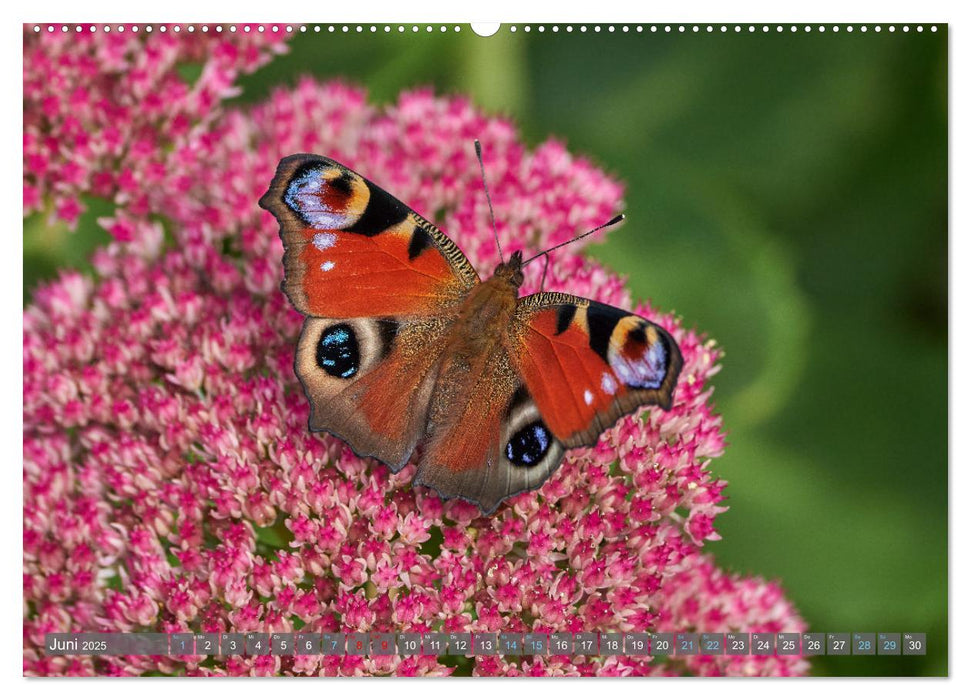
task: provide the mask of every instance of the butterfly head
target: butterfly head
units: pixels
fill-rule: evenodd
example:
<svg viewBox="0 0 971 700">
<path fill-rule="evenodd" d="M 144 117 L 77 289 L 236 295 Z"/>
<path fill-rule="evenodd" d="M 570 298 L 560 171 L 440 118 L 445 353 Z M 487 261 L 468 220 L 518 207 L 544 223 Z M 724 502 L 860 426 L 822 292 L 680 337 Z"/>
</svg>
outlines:
<svg viewBox="0 0 971 700">
<path fill-rule="evenodd" d="M 512 286 L 517 289 L 523 284 L 524 276 L 522 271 L 523 263 L 522 251 L 515 251 L 511 256 L 509 260 L 501 263 L 495 268 L 493 275 L 494 278 L 506 280 Z"/>
</svg>

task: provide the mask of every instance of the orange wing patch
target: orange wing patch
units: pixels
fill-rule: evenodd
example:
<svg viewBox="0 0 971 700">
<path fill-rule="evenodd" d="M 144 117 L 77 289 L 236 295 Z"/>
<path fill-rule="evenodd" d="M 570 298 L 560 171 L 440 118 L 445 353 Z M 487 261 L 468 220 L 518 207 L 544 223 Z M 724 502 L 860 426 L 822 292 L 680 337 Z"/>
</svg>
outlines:
<svg viewBox="0 0 971 700">
<path fill-rule="evenodd" d="M 317 232 L 300 253 L 300 263 L 304 272 L 302 290 L 307 299 L 308 314 L 321 316 L 350 317 L 381 315 L 409 315 L 424 307 L 447 301 L 457 290 L 454 275 L 447 261 L 430 245 L 419 246 L 421 239 L 430 239 L 410 214 L 406 219 L 374 236 Z M 340 313 L 335 315 L 333 307 L 336 299 L 340 299 Z"/>
<path fill-rule="evenodd" d="M 628 391 L 613 371 L 601 358 L 591 351 L 589 333 L 586 327 L 586 308 L 578 308 L 573 320 L 564 330 L 557 332 L 557 312 L 553 310 L 537 313 L 527 325 L 520 356 L 520 370 L 551 431 L 561 440 L 588 428 L 594 415 L 609 409 L 616 396 Z"/>
</svg>

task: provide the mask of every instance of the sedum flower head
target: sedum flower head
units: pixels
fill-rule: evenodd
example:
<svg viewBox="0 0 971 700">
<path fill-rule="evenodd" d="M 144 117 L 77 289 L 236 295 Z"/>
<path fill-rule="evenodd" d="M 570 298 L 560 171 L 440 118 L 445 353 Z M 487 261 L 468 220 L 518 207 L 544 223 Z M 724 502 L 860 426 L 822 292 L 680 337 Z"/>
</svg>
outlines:
<svg viewBox="0 0 971 700">
<path fill-rule="evenodd" d="M 31 25 L 24 25 L 24 214 L 49 208 L 51 218 L 74 225 L 84 209 L 82 193 L 124 202 L 143 215 L 153 210 L 153 191 L 158 182 L 192 150 L 194 140 L 220 113 L 220 101 L 237 94 L 236 79 L 262 65 L 284 46 L 280 33 L 251 31 L 241 24 L 238 32 L 190 32 L 180 25 L 152 25 L 152 34 L 144 27 L 112 25 L 110 32 L 93 25 L 45 25 L 38 35 Z"/>
<path fill-rule="evenodd" d="M 710 379 L 718 370 L 718 348 L 678 320 L 642 304 L 633 308 L 671 331 L 686 360 L 671 411 L 644 409 L 604 432 L 596 446 L 575 450 L 539 490 L 512 498 L 488 518 L 463 500 L 443 501 L 432 491 L 411 485 L 413 465 L 396 474 L 372 460 L 357 458 L 341 440 L 307 432 L 309 408 L 291 368 L 301 320 L 280 292 L 282 250 L 272 218 L 255 205 L 282 156 L 301 151 L 323 153 L 361 172 L 443 227 L 482 271 L 499 262 L 471 141 L 481 139 L 503 248 L 536 251 L 604 222 L 621 207 L 622 188 L 615 180 L 553 140 L 527 150 L 509 121 L 484 116 L 462 97 L 441 98 L 422 90 L 403 93 L 386 109 L 369 105 L 363 92 L 343 84 L 305 81 L 250 109 L 228 109 L 178 137 L 175 122 L 159 122 L 159 141 L 181 144 L 162 169 L 133 168 L 127 196 L 116 179 L 103 193 L 85 177 L 73 192 L 110 197 L 116 211 L 102 222 L 116 241 L 94 255 L 94 275 L 67 272 L 37 291 L 24 316 L 24 673 L 30 675 L 128 675 L 155 672 L 201 675 L 444 675 L 460 671 L 483 675 L 799 674 L 808 668 L 800 657 L 693 657 L 686 661 L 644 657 L 476 657 L 469 663 L 449 657 L 45 657 L 42 647 L 46 631 L 536 631 L 803 631 L 804 624 L 776 584 L 723 573 L 702 550 L 714 538 L 725 485 L 708 468 L 725 447 L 720 418 L 712 411 Z M 556 254 L 546 286 L 630 309 L 624 281 L 569 248 Z M 27 55 L 87 64 L 94 79 L 116 69 L 116 54 L 137 58 L 139 50 L 176 51 L 166 42 L 122 50 L 100 35 L 74 48 L 27 37 Z M 45 121 L 43 101 L 27 100 L 25 118 L 38 139 L 67 138 L 58 121 Z M 64 194 L 29 167 L 24 184 L 46 203 Z M 138 137 L 125 131 L 115 162 L 125 167 Z M 201 54 L 208 63 L 222 44 L 212 43 Z M 540 265 L 522 290 L 536 291 Z M 266 47 L 252 46 L 252 69 Z M 232 93 L 228 82 L 212 99 Z"/>
</svg>

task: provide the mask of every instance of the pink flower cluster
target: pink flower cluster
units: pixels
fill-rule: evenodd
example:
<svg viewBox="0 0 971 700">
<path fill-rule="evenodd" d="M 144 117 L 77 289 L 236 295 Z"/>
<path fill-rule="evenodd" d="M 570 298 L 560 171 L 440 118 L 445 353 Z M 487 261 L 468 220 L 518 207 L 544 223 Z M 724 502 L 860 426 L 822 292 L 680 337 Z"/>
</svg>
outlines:
<svg viewBox="0 0 971 700">
<path fill-rule="evenodd" d="M 104 222 L 117 241 L 95 254 L 93 279 L 69 271 L 37 291 L 24 316 L 24 673 L 31 675 L 134 675 L 150 672 L 197 675 L 444 675 L 457 671 L 453 657 L 46 657 L 42 648 L 46 631 L 89 631 L 802 631 L 805 625 L 776 584 L 724 574 L 701 550 L 713 538 L 725 483 L 712 476 L 708 462 L 725 448 L 720 418 L 711 409 L 709 379 L 718 369 L 719 352 L 710 341 L 645 305 L 635 309 L 673 332 L 686 361 L 671 411 L 645 410 L 605 431 L 596 447 L 574 450 L 540 490 L 511 499 L 489 518 L 464 501 L 443 501 L 428 489 L 412 487 L 413 466 L 396 475 L 380 464 L 356 457 L 340 440 L 307 432 L 308 407 L 291 367 L 301 319 L 279 291 L 281 249 L 274 220 L 256 206 L 280 157 L 299 151 L 324 153 L 363 173 L 441 225 L 484 272 L 498 261 L 471 143 L 481 139 L 504 249 L 550 246 L 605 221 L 620 208 L 621 186 L 555 141 L 527 151 L 508 122 L 483 116 L 467 100 L 411 91 L 383 110 L 368 105 L 364 93 L 341 84 L 305 81 L 248 110 L 227 110 L 176 137 L 163 109 L 156 143 L 180 143 L 153 181 L 126 193 L 116 176 L 128 166 L 137 137 L 129 130 L 114 157 L 110 186 L 96 193 L 117 202 L 116 214 Z M 686 662 L 638 657 L 475 657 L 470 671 L 478 675 L 800 674 L 808 668 L 801 657 L 698 657 Z M 623 281 L 569 249 L 557 252 L 546 286 L 630 308 Z M 88 82 L 129 79 L 112 59 L 113 41 L 99 35 L 75 47 L 27 36 L 25 52 L 57 73 L 59 64 L 88 66 Z M 26 81 L 25 120 L 39 142 L 53 139 L 73 153 L 72 136 L 62 129 L 67 114 L 97 112 L 111 94 L 85 97 L 44 117 L 44 89 Z M 165 62 L 168 37 L 154 36 L 123 54 L 154 76 Z M 25 187 L 41 207 L 63 195 L 50 177 L 26 168 Z M 68 196 L 94 191 L 94 167 Z M 210 36 L 204 55 L 225 49 Z M 523 291 L 536 289 L 538 265 Z"/>
<path fill-rule="evenodd" d="M 252 72 L 285 47 L 283 32 L 242 31 L 207 34 L 185 31 L 180 25 L 153 25 L 151 33 L 136 25 L 113 25 L 110 32 L 88 25 L 45 25 L 38 35 L 30 24 L 24 26 L 24 214 L 42 210 L 73 226 L 84 209 L 81 194 L 112 199 L 139 216 L 159 209 L 151 199 L 163 180 L 191 155 L 194 141 L 219 114 L 220 101 L 237 94 L 236 80 L 241 73 Z M 191 85 L 181 77 L 180 69 L 195 68 L 200 73 Z M 121 228 L 112 232 L 122 240 L 132 234 Z"/>
</svg>

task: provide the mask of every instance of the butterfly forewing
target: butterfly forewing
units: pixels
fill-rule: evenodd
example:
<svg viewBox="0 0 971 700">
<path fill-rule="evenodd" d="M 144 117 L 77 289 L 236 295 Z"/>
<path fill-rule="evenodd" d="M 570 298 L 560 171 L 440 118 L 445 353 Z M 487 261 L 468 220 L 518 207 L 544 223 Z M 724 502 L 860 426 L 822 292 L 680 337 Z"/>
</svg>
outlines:
<svg viewBox="0 0 971 700">
<path fill-rule="evenodd" d="M 568 447 L 594 444 L 600 434 L 620 417 L 644 405 L 657 405 L 670 408 L 675 385 L 682 366 L 681 354 L 670 334 L 658 325 L 627 311 L 582 298 L 560 293 L 541 293 L 520 299 L 513 331 L 510 355 L 552 433 Z"/>
<path fill-rule="evenodd" d="M 329 159 L 316 155 L 298 154 L 283 159 L 260 205 L 277 217 L 285 249 L 283 289 L 296 308 L 304 314 L 328 318 L 349 318 L 409 315 L 438 315 L 443 307 L 458 303 L 479 278 L 467 259 L 448 237 L 397 199 L 353 171 Z"/>
</svg>

